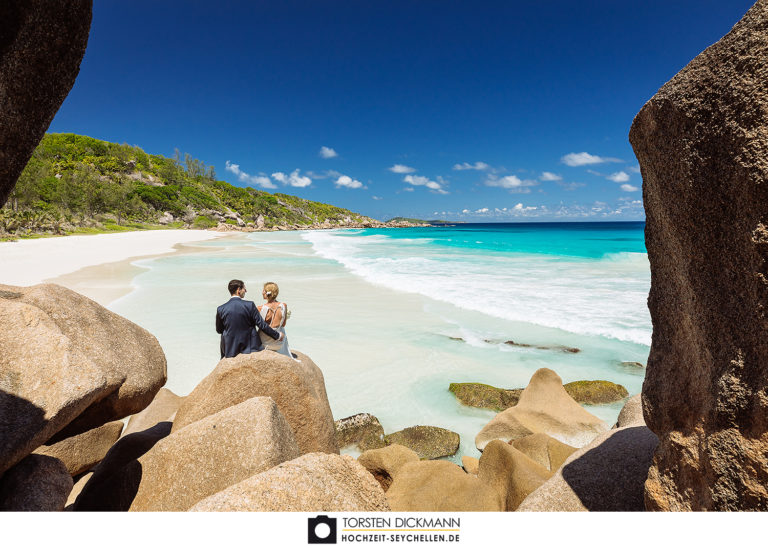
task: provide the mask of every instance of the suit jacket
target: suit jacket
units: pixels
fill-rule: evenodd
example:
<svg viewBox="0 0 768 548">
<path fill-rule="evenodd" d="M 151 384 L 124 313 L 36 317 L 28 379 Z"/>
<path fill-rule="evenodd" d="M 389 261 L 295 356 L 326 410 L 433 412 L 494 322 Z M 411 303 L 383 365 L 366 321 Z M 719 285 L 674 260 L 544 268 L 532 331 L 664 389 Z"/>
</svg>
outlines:
<svg viewBox="0 0 768 548">
<path fill-rule="evenodd" d="M 254 302 L 244 300 L 238 297 L 233 296 L 228 302 L 218 307 L 216 315 L 216 331 L 221 334 L 221 357 L 233 357 L 241 353 L 249 353 L 259 351 L 263 349 L 258 332 L 259 328 L 274 339 L 279 339 L 279 333 L 268 325 L 261 316 Z"/>
</svg>

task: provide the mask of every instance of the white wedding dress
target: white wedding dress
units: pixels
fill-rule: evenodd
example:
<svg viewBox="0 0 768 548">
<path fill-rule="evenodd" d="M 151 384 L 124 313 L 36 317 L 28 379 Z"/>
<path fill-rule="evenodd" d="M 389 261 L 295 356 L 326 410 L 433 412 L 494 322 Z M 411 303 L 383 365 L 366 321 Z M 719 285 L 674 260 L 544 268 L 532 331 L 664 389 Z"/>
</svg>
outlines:
<svg viewBox="0 0 768 548">
<path fill-rule="evenodd" d="M 262 343 L 265 348 L 287 356 L 293 358 L 290 349 L 284 326 L 287 319 L 286 316 L 286 307 L 285 303 L 279 303 L 279 307 L 282 313 L 283 321 L 281 327 L 272 327 L 278 332 L 283 334 L 284 336 L 282 341 L 275 340 L 260 330 L 259 333 Z M 262 317 L 266 320 L 267 313 L 270 309 L 266 303 L 260 307 L 259 311 Z"/>
</svg>

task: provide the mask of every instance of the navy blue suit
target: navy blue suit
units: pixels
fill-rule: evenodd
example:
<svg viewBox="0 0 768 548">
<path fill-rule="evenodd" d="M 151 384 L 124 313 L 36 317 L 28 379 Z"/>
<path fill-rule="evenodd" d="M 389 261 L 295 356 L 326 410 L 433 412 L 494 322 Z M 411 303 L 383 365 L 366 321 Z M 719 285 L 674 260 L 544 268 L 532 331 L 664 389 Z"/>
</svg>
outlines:
<svg viewBox="0 0 768 548">
<path fill-rule="evenodd" d="M 280 334 L 269 326 L 262 318 L 254 302 L 244 300 L 234 295 L 228 302 L 218 307 L 216 315 L 216 331 L 221 334 L 221 357 L 234 357 L 241 353 L 245 354 L 258 351 L 263 349 L 258 332 L 259 328 L 274 339 L 278 339 Z"/>
</svg>

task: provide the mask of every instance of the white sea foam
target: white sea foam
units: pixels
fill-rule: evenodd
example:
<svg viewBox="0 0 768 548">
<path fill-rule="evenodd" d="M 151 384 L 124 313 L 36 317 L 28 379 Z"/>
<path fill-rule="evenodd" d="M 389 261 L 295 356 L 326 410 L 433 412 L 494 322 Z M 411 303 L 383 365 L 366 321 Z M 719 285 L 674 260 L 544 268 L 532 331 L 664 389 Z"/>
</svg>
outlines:
<svg viewBox="0 0 768 548">
<path fill-rule="evenodd" d="M 599 259 L 567 257 L 539 254 L 485 253 L 465 248 L 442 249 L 389 238 L 379 235 L 349 237 L 340 233 L 314 232 L 302 235 L 320 256 L 337 261 L 353 273 L 375 284 L 397 290 L 416 293 L 466 309 L 507 320 L 531 323 L 584 335 L 596 335 L 646 345 L 650 345 L 651 325 L 646 303 L 650 280 L 647 256 L 642 253 L 614 253 Z"/>
</svg>

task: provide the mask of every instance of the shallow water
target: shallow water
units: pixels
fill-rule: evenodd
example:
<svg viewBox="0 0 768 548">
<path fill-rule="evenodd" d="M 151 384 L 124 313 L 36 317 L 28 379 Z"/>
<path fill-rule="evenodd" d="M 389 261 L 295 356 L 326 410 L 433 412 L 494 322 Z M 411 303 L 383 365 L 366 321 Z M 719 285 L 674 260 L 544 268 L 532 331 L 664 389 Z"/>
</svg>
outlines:
<svg viewBox="0 0 768 548">
<path fill-rule="evenodd" d="M 455 228 L 258 233 L 240 235 L 195 244 L 196 253 L 172 255 L 133 263 L 145 269 L 133 279 L 134 292 L 111 303 L 110 308 L 150 330 L 159 340 L 168 357 L 168 388 L 181 395 L 188 393 L 219 362 L 218 337 L 214 330 L 215 307 L 227 300 L 226 284 L 231 277 L 246 280 L 249 298 L 259 302 L 262 283 L 275 280 L 280 286 L 280 299 L 288 303 L 292 313 L 286 329 L 292 347 L 309 355 L 324 373 L 331 408 L 336 419 L 366 411 L 378 417 L 387 433 L 418 424 L 441 426 L 461 434 L 461 454 L 478 456 L 473 437 L 494 416 L 494 412 L 462 406 L 448 390 L 450 382 L 481 382 L 505 388 L 524 387 L 537 368 L 550 367 L 566 381 L 603 378 L 624 385 L 632 395 L 640 392 L 644 371 L 620 364 L 631 361 L 646 363 L 651 326 L 645 302 L 650 282 L 648 265 L 642 242 L 642 223 L 614 223 L 598 226 L 519 227 L 462 225 Z M 622 404 L 589 407 L 591 412 L 612 423 Z M 538 346 L 564 346 L 580 348 L 578 353 L 506 345 L 507 340 Z"/>
</svg>

